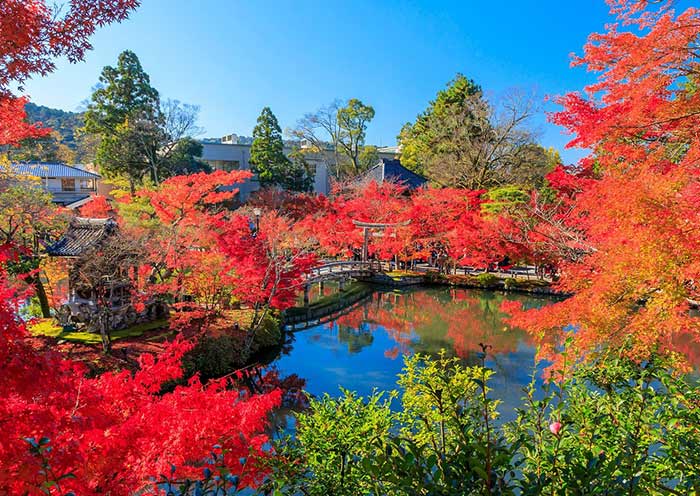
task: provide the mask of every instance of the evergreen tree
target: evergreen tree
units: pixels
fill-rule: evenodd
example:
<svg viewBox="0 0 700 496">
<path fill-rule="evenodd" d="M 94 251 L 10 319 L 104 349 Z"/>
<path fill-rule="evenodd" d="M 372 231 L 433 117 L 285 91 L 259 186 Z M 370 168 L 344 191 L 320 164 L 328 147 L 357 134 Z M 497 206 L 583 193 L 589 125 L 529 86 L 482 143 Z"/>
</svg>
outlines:
<svg viewBox="0 0 700 496">
<path fill-rule="evenodd" d="M 481 87 L 471 79 L 466 78 L 463 74 L 458 74 L 448 85 L 446 89 L 439 91 L 435 100 L 430 102 L 428 108 L 417 116 L 415 123 L 408 123 L 403 126 L 398 137 L 398 141 L 401 146 L 401 153 L 400 157 L 402 165 L 420 174 L 425 174 L 426 164 L 435 153 L 434 147 L 441 139 L 441 128 L 449 127 L 448 123 L 453 120 L 459 120 L 456 124 L 462 127 L 474 127 L 466 125 L 473 122 L 475 118 L 474 111 L 476 107 L 485 106 Z M 460 115 L 460 119 L 452 119 L 456 115 Z"/>
<path fill-rule="evenodd" d="M 290 161 L 284 153 L 284 144 L 282 138 L 282 133 L 276 117 L 269 107 L 265 107 L 258 118 L 257 123 L 253 131 L 253 140 L 250 160 L 253 170 L 257 175 L 261 187 L 280 187 L 286 189 L 301 191 L 308 190 L 310 181 L 307 164 L 302 160 Z"/>
<path fill-rule="evenodd" d="M 527 125 L 537 109 L 533 98 L 516 91 L 505 95 L 494 105 L 486 99 L 479 85 L 459 73 L 412 123 L 406 124 L 401 130 L 398 140 L 401 147 L 400 158 L 403 165 L 416 172 L 424 175 L 435 185 L 471 189 L 496 188 L 508 185 L 518 185 L 527 188 L 542 186 L 544 175 L 553 169 L 551 158 L 547 151 L 536 142 L 536 135 Z"/>
<path fill-rule="evenodd" d="M 178 141 L 173 151 L 166 161 L 167 171 L 173 175 L 185 175 L 200 172 L 211 172 L 211 167 L 200 159 L 203 151 L 203 145 L 198 141 L 192 138 L 188 137 Z"/>
<path fill-rule="evenodd" d="M 148 169 L 149 165 L 139 144 L 148 141 L 151 147 L 157 147 L 159 140 L 157 134 L 158 126 L 144 125 L 145 122 L 156 123 L 160 118 L 160 98 L 157 90 L 151 86 L 148 74 L 144 71 L 136 54 L 128 50 L 120 53 L 116 67 L 107 66 L 103 69 L 99 81 L 99 86 L 92 95 L 91 102 L 85 115 L 85 130 L 100 136 L 101 141 L 98 147 L 96 160 L 100 167 L 101 172 L 108 176 L 125 175 L 129 181 L 132 191 Z M 143 134 L 146 128 L 153 129 L 153 137 Z M 123 156 L 126 148 L 130 150 L 128 157 Z"/>
<path fill-rule="evenodd" d="M 90 132 L 109 133 L 128 118 L 141 114 L 155 116 L 159 110 L 160 99 L 158 91 L 150 85 L 150 77 L 143 69 L 138 58 L 134 52 L 127 50 L 119 55 L 116 67 L 106 66 L 103 70 L 99 79 L 99 85 L 93 94 L 85 118 L 85 124 Z"/>
<path fill-rule="evenodd" d="M 311 165 L 307 162 L 305 154 L 301 152 L 300 148 L 295 148 L 293 152 L 290 154 L 291 162 L 284 184 L 284 188 L 292 191 L 305 192 L 313 191 L 313 177 Z"/>
</svg>

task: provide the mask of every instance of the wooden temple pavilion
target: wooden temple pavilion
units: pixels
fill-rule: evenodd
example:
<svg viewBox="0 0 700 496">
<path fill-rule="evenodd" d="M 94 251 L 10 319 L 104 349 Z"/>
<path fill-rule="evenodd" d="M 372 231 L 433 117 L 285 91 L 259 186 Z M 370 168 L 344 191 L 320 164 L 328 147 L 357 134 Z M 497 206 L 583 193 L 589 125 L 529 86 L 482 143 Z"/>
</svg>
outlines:
<svg viewBox="0 0 700 496">
<path fill-rule="evenodd" d="M 79 268 L 81 257 L 103 244 L 118 233 L 118 224 L 112 219 L 100 219 L 75 217 L 71 221 L 66 232 L 58 241 L 47 247 L 46 251 L 49 256 L 66 258 L 70 260 L 68 267 L 68 299 L 58 312 L 58 321 L 64 325 L 85 324 L 89 326 L 94 317 L 100 310 L 100 305 L 112 315 L 111 327 L 116 329 L 135 323 L 139 318 L 131 303 L 131 282 L 127 274 L 115 277 L 105 277 L 96 285 L 86 284 L 79 276 Z M 98 298 L 98 292 L 107 297 Z"/>
</svg>

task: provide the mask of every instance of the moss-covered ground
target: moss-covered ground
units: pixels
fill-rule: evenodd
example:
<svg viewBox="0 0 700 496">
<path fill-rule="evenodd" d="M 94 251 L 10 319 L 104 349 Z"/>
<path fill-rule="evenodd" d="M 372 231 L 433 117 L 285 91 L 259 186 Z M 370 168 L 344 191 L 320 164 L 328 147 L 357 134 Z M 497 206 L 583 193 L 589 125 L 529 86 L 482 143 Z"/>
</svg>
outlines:
<svg viewBox="0 0 700 496">
<path fill-rule="evenodd" d="M 80 331 L 70 331 L 64 330 L 62 326 L 57 325 L 51 318 L 47 319 L 36 319 L 28 325 L 29 332 L 34 336 L 41 336 L 50 337 L 71 342 L 89 344 L 97 344 L 101 343 L 101 338 L 99 333 L 95 333 Z M 124 329 L 113 331 L 110 334 L 112 341 L 128 338 L 139 337 L 147 332 L 162 328 L 167 331 L 168 325 L 168 319 L 161 319 L 155 321 L 137 324 Z M 157 335 L 158 339 L 163 335 Z"/>
</svg>

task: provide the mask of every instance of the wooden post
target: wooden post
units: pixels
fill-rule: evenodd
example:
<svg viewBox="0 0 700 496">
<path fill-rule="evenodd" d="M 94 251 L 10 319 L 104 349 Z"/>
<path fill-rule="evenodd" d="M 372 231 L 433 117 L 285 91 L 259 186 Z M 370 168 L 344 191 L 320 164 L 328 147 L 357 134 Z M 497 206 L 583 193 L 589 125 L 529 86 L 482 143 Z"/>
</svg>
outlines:
<svg viewBox="0 0 700 496">
<path fill-rule="evenodd" d="M 365 262 L 368 260 L 368 248 L 369 234 L 369 230 L 366 226 L 363 229 L 363 236 L 364 236 L 362 252 L 362 261 Z"/>
<path fill-rule="evenodd" d="M 308 307 L 309 305 L 309 292 L 310 288 L 308 283 L 304 287 L 304 305 Z"/>
</svg>

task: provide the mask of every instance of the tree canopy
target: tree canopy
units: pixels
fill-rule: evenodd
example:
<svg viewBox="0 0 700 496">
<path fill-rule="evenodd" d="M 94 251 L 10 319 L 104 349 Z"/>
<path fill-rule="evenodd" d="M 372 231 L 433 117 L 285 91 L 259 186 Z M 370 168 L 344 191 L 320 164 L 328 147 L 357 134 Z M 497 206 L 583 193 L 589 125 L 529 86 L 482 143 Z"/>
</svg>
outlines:
<svg viewBox="0 0 700 496">
<path fill-rule="evenodd" d="M 490 188 L 515 184 L 526 187 L 541 186 L 544 181 L 544 175 L 556 165 L 546 150 L 536 143 L 534 134 L 526 125 L 536 109 L 532 98 L 520 91 L 511 91 L 495 104 L 488 101 L 479 85 L 459 73 L 412 123 L 405 124 L 398 137 L 402 164 L 416 172 L 425 175 L 436 185 L 474 189 Z"/>
<path fill-rule="evenodd" d="M 253 167 L 253 171 L 257 174 L 260 186 L 264 188 L 272 186 L 297 191 L 306 191 L 310 189 L 311 181 L 308 164 L 301 155 L 297 153 L 293 155 L 293 160 L 289 159 L 285 153 L 282 132 L 276 117 L 269 107 L 265 107 L 258 118 L 257 123 L 253 131 L 253 142 L 251 146 L 250 162 Z"/>
<path fill-rule="evenodd" d="M 192 146 L 180 141 L 190 139 L 192 134 L 198 132 L 197 123 L 198 107 L 171 100 L 162 101 L 157 90 L 150 85 L 150 78 L 142 67 L 136 54 L 128 50 L 120 54 L 116 67 L 107 66 L 103 69 L 98 87 L 93 94 L 85 116 L 85 130 L 100 137 L 96 158 L 101 171 L 109 177 L 127 177 L 132 193 L 146 176 L 156 184 L 189 164 L 196 169 L 201 169 L 201 163 L 181 157 L 172 158 L 173 152 L 181 156 L 185 149 L 196 151 Z"/>
<path fill-rule="evenodd" d="M 376 164 L 378 160 L 376 147 L 365 144 L 366 131 L 375 114 L 373 107 L 366 105 L 358 99 L 353 98 L 346 102 L 336 100 L 312 113 L 306 114 L 299 120 L 294 128 L 288 131 L 288 135 L 304 144 L 299 153 L 303 155 L 321 157 L 329 167 L 330 175 L 336 179 L 343 179 L 355 177 Z"/>
</svg>

